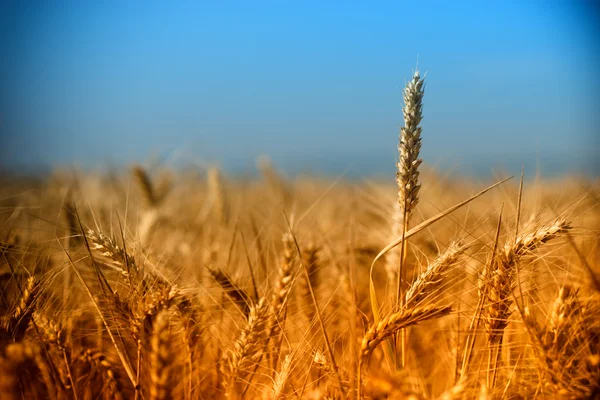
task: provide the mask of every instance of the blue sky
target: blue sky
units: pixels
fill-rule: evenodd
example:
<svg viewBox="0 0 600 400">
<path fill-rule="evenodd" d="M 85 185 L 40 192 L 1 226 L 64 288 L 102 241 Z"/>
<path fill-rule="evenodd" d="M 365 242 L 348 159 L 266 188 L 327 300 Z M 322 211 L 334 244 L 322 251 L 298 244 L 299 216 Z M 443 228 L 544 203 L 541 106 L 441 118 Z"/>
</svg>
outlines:
<svg viewBox="0 0 600 400">
<path fill-rule="evenodd" d="M 427 74 L 422 155 L 428 164 L 479 176 L 497 168 L 517 173 L 523 163 L 530 170 L 539 164 L 545 176 L 580 171 L 597 176 L 600 168 L 595 160 L 600 141 L 600 39 L 598 10 L 588 2 L 469 1 L 407 2 L 105 2 L 63 1 L 0 6 L 0 166 L 39 169 L 66 164 L 94 168 L 146 160 L 152 156 L 177 164 L 215 162 L 231 173 L 253 168 L 256 156 L 267 153 L 283 169 L 337 175 L 350 166 L 353 175 L 393 174 L 399 128 L 402 124 L 402 88 L 417 64 Z"/>
</svg>

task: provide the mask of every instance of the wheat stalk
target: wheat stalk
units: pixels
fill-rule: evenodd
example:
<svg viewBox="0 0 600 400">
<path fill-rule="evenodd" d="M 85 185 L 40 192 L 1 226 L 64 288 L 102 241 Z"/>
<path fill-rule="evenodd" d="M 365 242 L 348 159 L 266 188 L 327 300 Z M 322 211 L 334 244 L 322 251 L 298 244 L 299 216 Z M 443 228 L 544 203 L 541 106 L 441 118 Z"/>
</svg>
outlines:
<svg viewBox="0 0 600 400">
<path fill-rule="evenodd" d="M 408 230 L 408 223 L 418 202 L 420 186 L 419 179 L 419 167 L 423 160 L 419 158 L 421 143 L 421 135 L 422 129 L 419 125 L 422 119 L 422 101 L 424 94 L 424 80 L 420 76 L 420 71 L 416 70 L 411 80 L 407 84 L 403 92 L 404 105 L 403 109 L 404 125 L 401 129 L 399 139 L 398 150 L 399 156 L 396 167 L 397 197 L 397 201 L 394 206 L 394 216 L 392 230 L 393 239 L 397 237 L 404 231 Z M 404 255 L 402 249 L 396 249 L 389 255 L 386 267 L 388 278 L 392 283 L 395 276 L 399 276 L 398 280 L 403 278 L 399 268 Z"/>
<path fill-rule="evenodd" d="M 124 397 L 119 382 L 118 375 L 114 366 L 99 350 L 86 349 L 79 357 L 79 361 L 90 365 L 101 371 L 105 383 L 106 393 L 109 399 L 122 400 Z"/>
<path fill-rule="evenodd" d="M 214 213 L 218 220 L 224 223 L 228 222 L 228 212 L 225 193 L 221 175 L 219 169 L 214 166 L 207 171 L 208 181 L 208 189 L 210 202 Z"/>
<path fill-rule="evenodd" d="M 225 397 L 231 397 L 235 388 L 235 383 L 239 375 L 247 371 L 250 366 L 259 358 L 259 352 L 261 348 L 261 342 L 264 336 L 264 331 L 266 327 L 269 313 L 269 305 L 266 297 L 262 297 L 257 304 L 251 307 L 246 325 L 242 330 L 232 349 L 230 349 L 220 361 L 221 371 L 224 377 L 222 382 L 225 390 Z"/>
<path fill-rule="evenodd" d="M 23 399 L 23 394 L 22 390 L 25 388 L 29 394 L 36 398 L 43 398 L 58 399 L 57 387 L 51 373 L 49 366 L 41 355 L 38 347 L 27 341 L 12 343 L 3 348 L 4 352 L 0 359 L 0 398 L 5 399 Z M 31 380 L 31 376 L 43 378 L 40 380 Z M 39 387 L 39 383 L 43 383 L 43 387 Z M 66 396 L 66 392 L 61 394 Z"/>
<path fill-rule="evenodd" d="M 216 282 L 222 289 L 236 306 L 240 307 L 243 314 L 247 316 L 251 302 L 248 294 L 235 283 L 232 280 L 224 271 L 219 268 L 215 268 L 207 266 L 208 271 Z"/>
<path fill-rule="evenodd" d="M 30 276 L 23 287 L 19 302 L 11 315 L 5 322 L 3 325 L 3 329 L 10 335 L 11 335 L 14 341 L 18 341 L 22 340 L 29 325 L 35 310 L 34 303 L 39 290 L 39 286 L 34 276 Z"/>
<path fill-rule="evenodd" d="M 396 179 L 398 186 L 398 199 L 401 213 L 407 219 L 409 219 L 418 201 L 419 189 L 420 189 L 418 169 L 422 161 L 419 157 L 421 145 L 421 133 L 422 129 L 419 125 L 422 119 L 422 101 L 424 94 L 424 81 L 420 76 L 420 72 L 416 70 L 411 81 L 409 81 L 404 91 L 404 104 L 403 113 L 405 126 L 401 128 L 400 140 L 398 148 L 399 154 Z"/>
<path fill-rule="evenodd" d="M 293 271 L 295 254 L 293 238 L 290 233 L 285 233 L 282 238 L 283 246 L 283 253 L 281 261 L 279 265 L 277 281 L 276 279 L 274 289 L 271 301 L 270 310 L 269 328 L 266 336 L 270 338 L 278 335 L 280 331 L 281 318 L 285 307 L 287 303 L 288 296 L 291 290 L 294 279 L 294 275 Z"/>
<path fill-rule="evenodd" d="M 312 304 L 309 285 L 312 285 L 313 290 L 317 291 L 319 284 L 319 273 L 318 252 L 318 247 L 313 244 L 311 244 L 305 248 L 303 252 L 303 260 L 308 272 L 308 279 L 304 276 L 302 276 L 298 283 L 298 293 L 302 306 L 302 308 L 308 319 L 309 323 L 312 321 L 315 315 L 314 305 Z"/>
<path fill-rule="evenodd" d="M 401 130 L 398 148 L 399 156 L 397 167 L 396 178 L 398 189 L 398 203 L 396 207 L 397 213 L 396 217 L 402 216 L 402 227 L 395 226 L 392 233 L 401 232 L 402 242 L 400 247 L 390 259 L 390 263 L 395 263 L 396 265 L 388 264 L 388 277 L 392 276 L 392 270 L 397 267 L 396 292 L 396 307 L 402 307 L 404 298 L 403 293 L 403 286 L 406 281 L 406 269 L 405 264 L 407 243 L 404 236 L 409 229 L 409 224 L 412 213 L 418 202 L 418 196 L 420 187 L 419 180 L 419 167 L 422 161 L 419 157 L 421 142 L 421 129 L 419 125 L 422 119 L 422 101 L 424 93 L 424 83 L 417 68 L 414 73 L 412 80 L 407 83 L 403 94 L 404 100 L 403 114 L 405 126 Z M 405 366 L 406 358 L 406 331 L 400 330 L 400 358 L 401 366 Z M 399 224 L 397 217 L 394 224 Z M 393 347 L 390 341 L 390 348 Z"/>
<path fill-rule="evenodd" d="M 64 387 L 71 387 L 75 399 L 77 399 L 75 383 L 71 369 L 71 362 L 70 351 L 67 347 L 65 341 L 65 333 L 62 328 L 62 326 L 47 318 L 43 315 L 36 311 L 32 316 L 41 338 L 45 342 L 55 347 L 61 355 L 61 362 L 64 367 L 59 369 Z M 66 374 L 66 380 L 64 377 Z"/>
<path fill-rule="evenodd" d="M 106 236 L 102 233 L 90 229 L 87 233 L 87 237 L 91 243 L 90 249 L 99 251 L 101 255 L 112 260 L 114 262 L 109 266 L 113 268 L 126 278 L 130 279 L 130 273 L 132 270 L 134 274 L 138 272 L 134 257 L 126 253 L 126 251 L 118 245 L 114 239 Z"/>
<path fill-rule="evenodd" d="M 364 362 L 370 353 L 385 339 L 399 330 L 408 326 L 414 325 L 427 320 L 444 316 L 450 313 L 452 306 L 445 306 L 441 307 L 433 306 L 424 306 L 397 312 L 383 319 L 378 323 L 371 326 L 365 334 L 362 340 L 360 349 L 359 362 Z"/>
<path fill-rule="evenodd" d="M 277 373 L 273 385 L 271 398 L 274 400 L 278 400 L 284 398 L 284 391 L 289 379 L 291 371 L 292 356 L 289 353 L 284 359 L 281 365 L 281 369 Z"/>
<path fill-rule="evenodd" d="M 505 246 L 502 252 L 495 258 L 490 271 L 486 271 L 486 281 L 488 286 L 486 290 L 488 304 L 485 324 L 490 344 L 499 344 L 503 332 L 508 323 L 508 319 L 511 314 L 511 309 L 512 302 L 511 295 L 514 285 L 514 276 L 518 261 L 524 256 L 534 250 L 540 245 L 568 231 L 571 227 L 566 221 L 559 219 L 552 223 L 526 232 L 518 236 L 515 241 L 509 241 Z"/>
<path fill-rule="evenodd" d="M 132 173 L 139 188 L 140 193 L 145 206 L 149 209 L 156 207 L 157 203 L 151 179 L 147 171 L 140 165 L 135 165 L 132 169 Z"/>
<path fill-rule="evenodd" d="M 170 312 L 166 309 L 162 309 L 157 315 L 154 321 L 153 328 L 153 333 L 151 339 L 150 368 L 150 400 L 165 400 L 174 398 L 173 391 L 175 382 L 173 380 L 174 358 L 174 353 L 171 344 L 172 340 L 170 330 Z"/>
<path fill-rule="evenodd" d="M 426 270 L 421 274 L 417 278 L 406 292 L 405 297 L 404 307 L 409 308 L 418 304 L 440 287 L 443 277 L 448 271 L 458 260 L 460 255 L 468 248 L 459 242 L 452 242 L 449 246 L 443 253 L 439 254 L 433 262 L 429 264 Z"/>
<path fill-rule="evenodd" d="M 361 376 L 362 366 L 371 352 L 383 341 L 400 330 L 427 320 L 441 317 L 447 315 L 451 312 L 451 306 L 436 307 L 434 306 L 425 306 L 423 307 L 418 307 L 394 313 L 371 326 L 365 334 L 362 340 L 358 358 L 358 380 L 357 384 L 358 390 L 358 398 L 361 399 L 362 374 Z"/>
</svg>

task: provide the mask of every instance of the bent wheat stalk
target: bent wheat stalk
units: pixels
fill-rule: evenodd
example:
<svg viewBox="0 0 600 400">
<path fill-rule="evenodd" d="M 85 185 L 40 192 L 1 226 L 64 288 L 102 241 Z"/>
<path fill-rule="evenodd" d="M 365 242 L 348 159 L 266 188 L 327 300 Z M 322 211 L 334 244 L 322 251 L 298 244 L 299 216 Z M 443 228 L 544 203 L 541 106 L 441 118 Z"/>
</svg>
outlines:
<svg viewBox="0 0 600 400">
<path fill-rule="evenodd" d="M 371 352 L 383 341 L 400 330 L 409 326 L 417 324 L 424 321 L 448 315 L 451 311 L 451 306 L 433 307 L 435 306 L 425 306 L 401 311 L 393 314 L 373 324 L 365 334 L 362 340 L 358 360 L 358 377 L 357 381 L 358 399 L 361 399 L 362 375 L 362 366 Z"/>
<path fill-rule="evenodd" d="M 445 273 L 457 262 L 460 256 L 468 247 L 458 242 L 454 242 L 430 264 L 427 268 L 412 284 L 405 294 L 404 308 L 408 308 L 415 306 L 433 293 L 440 286 Z"/>
</svg>

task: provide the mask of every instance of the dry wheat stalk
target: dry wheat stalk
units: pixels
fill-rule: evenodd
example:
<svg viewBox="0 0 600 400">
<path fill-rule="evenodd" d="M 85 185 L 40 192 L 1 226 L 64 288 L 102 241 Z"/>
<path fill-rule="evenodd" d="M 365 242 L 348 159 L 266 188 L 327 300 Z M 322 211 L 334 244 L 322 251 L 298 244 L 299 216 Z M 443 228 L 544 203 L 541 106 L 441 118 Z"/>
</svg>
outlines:
<svg viewBox="0 0 600 400">
<path fill-rule="evenodd" d="M 87 233 L 87 236 L 91 243 L 90 249 L 94 250 L 98 250 L 102 256 L 106 257 L 112 260 L 114 262 L 110 266 L 120 273 L 126 278 L 129 278 L 131 270 L 134 274 L 138 272 L 134 257 L 126 253 L 126 251 L 117 244 L 115 240 L 101 233 L 90 229 Z"/>
<path fill-rule="evenodd" d="M 294 240 L 290 233 L 283 234 L 283 255 L 279 266 L 277 279 L 275 283 L 274 291 L 272 296 L 270 308 L 269 327 L 267 331 L 267 338 L 275 337 L 280 331 L 281 318 L 287 302 L 288 296 L 291 290 L 294 279 L 294 260 L 295 256 L 294 245 Z"/>
<path fill-rule="evenodd" d="M 313 357 L 313 366 L 321 371 L 326 374 L 328 374 L 332 372 L 332 368 L 324 353 L 320 350 L 316 350 Z"/>
<path fill-rule="evenodd" d="M 491 271 L 485 271 L 490 275 L 485 277 L 488 286 L 485 288 L 489 305 L 486 309 L 485 327 L 488 333 L 488 339 L 491 344 L 498 344 L 501 340 L 503 332 L 508 323 L 508 319 L 511 313 L 512 300 L 510 296 L 513 290 L 515 269 L 520 259 L 535 249 L 540 245 L 569 230 L 570 226 L 566 221 L 559 219 L 552 223 L 535 229 L 531 229 L 518 236 L 515 241 L 508 241 L 503 250 L 494 260 Z"/>
<path fill-rule="evenodd" d="M 312 321 L 315 315 L 314 305 L 312 304 L 309 285 L 312 285 L 314 291 L 316 292 L 319 285 L 318 247 L 313 244 L 309 244 L 303 252 L 303 261 L 308 271 L 309 278 L 308 281 L 304 275 L 301 278 L 298 283 L 298 293 L 302 307 L 309 321 Z"/>
<path fill-rule="evenodd" d="M 391 285 L 395 281 L 398 273 L 398 268 L 400 264 L 401 254 L 401 248 L 397 247 L 388 252 L 386 256 L 386 261 L 385 265 L 388 281 Z M 402 206 L 400 205 L 401 199 L 397 199 L 394 203 L 392 217 L 391 238 L 394 239 L 402 235 L 403 227 L 403 215 Z"/>
<path fill-rule="evenodd" d="M 101 371 L 104 382 L 104 387 L 108 398 L 116 400 L 120 400 L 124 399 L 119 382 L 118 375 L 114 366 L 100 351 L 89 349 L 84 350 L 79 357 L 79 361 L 89 365 L 91 368 L 95 368 Z"/>
<path fill-rule="evenodd" d="M 421 322 L 432 319 L 441 317 L 449 314 L 451 310 L 451 306 L 444 306 L 440 307 L 434 306 L 425 306 L 405 310 L 395 313 L 383 319 L 378 323 L 371 326 L 362 339 L 359 357 L 359 362 L 363 363 L 371 352 L 385 339 L 399 330 L 408 326 L 415 325 Z"/>
<path fill-rule="evenodd" d="M 566 287 L 561 287 L 548 317 L 546 329 L 542 329 L 526 307 L 522 316 L 531 340 L 544 380 L 544 387 L 551 392 L 560 394 L 562 398 L 594 398 L 594 393 L 600 392 L 600 359 L 598 347 L 599 335 L 597 317 L 588 318 L 589 307 L 579 302 L 576 291 Z"/>
<path fill-rule="evenodd" d="M 400 330 L 427 320 L 441 317 L 447 315 L 451 312 L 451 306 L 436 307 L 434 306 L 423 306 L 401 311 L 384 318 L 378 323 L 371 326 L 363 337 L 359 351 L 357 371 L 358 371 L 357 387 L 358 391 L 358 399 L 361 399 L 362 385 L 362 367 L 370 353 L 383 341 Z"/>
<path fill-rule="evenodd" d="M 154 320 L 153 329 L 151 340 L 150 365 L 150 400 L 165 400 L 174 398 L 173 393 L 175 382 L 173 379 L 174 363 L 174 353 L 171 345 L 172 339 L 170 331 L 170 312 L 166 309 L 161 309 Z"/>
<path fill-rule="evenodd" d="M 271 398 L 274 400 L 278 400 L 284 398 L 284 391 L 288 381 L 291 371 L 292 356 L 289 353 L 284 359 L 281 365 L 281 369 L 277 373 L 273 385 Z"/>
<path fill-rule="evenodd" d="M 368 397 L 372 399 L 392 399 L 415 400 L 425 400 L 426 398 L 423 394 L 417 383 L 408 375 L 406 370 L 391 375 L 385 374 L 371 377 L 365 388 L 365 391 Z"/>
<path fill-rule="evenodd" d="M 67 247 L 72 249 L 81 243 L 81 235 L 80 228 L 77 217 L 77 213 L 75 205 L 70 193 L 69 193 L 63 207 L 64 209 L 64 214 L 67 224 L 69 233 Z"/>
<path fill-rule="evenodd" d="M 439 288 L 445 274 L 458 260 L 460 256 L 467 248 L 459 242 L 452 242 L 449 246 L 443 253 L 439 254 L 433 262 L 429 264 L 427 268 L 412 284 L 405 294 L 405 300 L 404 307 L 409 308 L 417 305 Z"/>
<path fill-rule="evenodd" d="M 22 340 L 29 326 L 34 310 L 35 312 L 34 302 L 39 290 L 39 286 L 35 277 L 30 276 L 23 287 L 21 297 L 15 309 L 9 318 L 3 323 L 3 329 L 10 335 L 11 335 L 14 341 L 18 341 Z"/>
<path fill-rule="evenodd" d="M 58 347 L 62 351 L 65 347 L 65 334 L 61 326 L 53 321 L 49 319 L 44 315 L 34 310 L 33 315 L 33 320 L 39 329 L 40 333 L 42 333 L 45 341 L 46 342 Z"/>
<path fill-rule="evenodd" d="M 444 392 L 437 400 L 460 400 L 465 398 L 467 394 L 466 392 L 468 387 L 464 380 L 461 380 L 449 389 Z"/>
<path fill-rule="evenodd" d="M 158 221 L 160 216 L 158 207 L 159 203 L 157 196 L 150 177 L 146 170 L 141 165 L 137 165 L 132 168 L 132 172 L 139 188 L 144 206 L 144 210 L 141 214 L 138 226 L 138 233 L 140 241 L 143 245 L 146 245 L 150 239 L 153 226 Z"/>
<path fill-rule="evenodd" d="M 422 119 L 422 101 L 424 94 L 424 80 L 420 77 L 420 73 L 417 69 L 412 78 L 405 87 L 403 95 L 404 102 L 403 113 L 405 126 L 401 128 L 398 147 L 399 157 L 397 163 L 396 181 L 398 189 L 397 201 L 394 205 L 392 232 L 392 238 L 398 238 L 402 232 L 408 230 L 408 224 L 412 214 L 418 202 L 418 196 L 420 188 L 419 179 L 419 167 L 423 160 L 419 158 L 421 143 L 421 135 L 422 129 L 419 125 Z M 389 282 L 393 282 L 399 274 L 403 280 L 402 271 L 399 271 L 403 256 L 403 246 L 400 248 L 391 250 L 385 264 Z M 398 282 L 399 289 L 401 284 Z"/>
<path fill-rule="evenodd" d="M 247 316 L 251 302 L 249 297 L 246 292 L 233 282 L 229 276 L 224 271 L 219 268 L 215 268 L 207 266 L 208 271 L 216 282 L 223 290 L 231 300 L 235 304 L 240 307 L 244 315 Z"/>
<path fill-rule="evenodd" d="M 60 356 L 60 364 L 63 366 L 58 368 L 63 385 L 67 388 L 71 387 L 74 393 L 76 389 L 71 369 L 71 353 L 65 342 L 65 333 L 62 328 L 62 326 L 47 318 L 43 315 L 37 312 L 33 312 L 33 320 L 37 328 L 37 331 L 44 342 L 49 344 L 59 352 Z"/>
<path fill-rule="evenodd" d="M 269 312 L 269 304 L 266 297 L 262 297 L 257 304 L 251 307 L 246 325 L 242 330 L 232 349 L 227 352 L 220 361 L 220 366 L 223 377 L 222 383 L 225 390 L 226 397 L 231 397 L 234 392 L 236 380 L 240 374 L 244 373 L 258 360 L 260 356 L 259 352 L 262 347 L 261 343 L 265 333 Z"/>
<path fill-rule="evenodd" d="M 147 172 L 143 167 L 139 165 L 135 165 L 132 169 L 132 173 L 139 188 L 139 190 L 146 208 L 150 209 L 155 208 L 157 204 L 155 195 L 154 190 L 150 176 Z"/>
<path fill-rule="evenodd" d="M 552 336 L 550 341 L 555 347 L 558 343 L 557 342 L 561 333 L 568 323 L 576 319 L 578 314 L 581 312 L 581 306 L 578 301 L 577 296 L 577 292 L 571 286 L 562 286 L 559 291 L 555 300 L 548 318 L 548 325 L 547 330 Z"/>
<path fill-rule="evenodd" d="M 55 383 L 48 365 L 41 355 L 38 347 L 29 342 L 20 342 L 12 343 L 4 348 L 4 355 L 0 357 L 0 398 L 4 399 L 41 398 L 57 399 L 59 389 Z M 31 381 L 31 377 L 36 377 L 37 379 Z M 40 388 L 40 383 L 44 384 Z M 61 394 L 66 396 L 66 392 Z M 39 379 L 41 376 L 41 383 Z"/>
<path fill-rule="evenodd" d="M 179 290 L 176 286 L 169 283 L 157 273 L 147 268 L 143 268 L 137 264 L 135 257 L 128 253 L 116 243 L 116 240 L 105 235 L 100 232 L 92 230 L 88 230 L 87 236 L 91 243 L 90 249 L 99 251 L 102 256 L 110 259 L 113 263 L 106 265 L 120 273 L 126 279 L 128 284 L 135 285 L 131 288 L 144 295 L 148 292 L 159 293 L 158 296 L 163 297 L 170 292 L 173 291 L 170 295 L 172 297 L 179 294 Z M 129 301 L 134 299 L 130 296 Z M 132 278 L 138 278 L 137 281 Z"/>
<path fill-rule="evenodd" d="M 406 216 L 406 219 L 409 219 L 418 201 L 418 195 L 420 187 L 419 180 L 419 173 L 418 169 L 422 161 L 419 157 L 421 145 L 421 133 L 422 129 L 419 125 L 422 119 L 422 101 L 424 94 L 424 81 L 420 76 L 420 72 L 416 70 L 411 81 L 407 85 L 404 91 L 404 104 L 403 113 L 405 126 L 401 128 L 400 140 L 398 148 L 399 154 L 396 179 L 398 186 L 398 198 L 401 214 Z"/>
<path fill-rule="evenodd" d="M 403 236 L 409 229 L 409 224 L 412 213 L 418 202 L 418 196 L 420 187 L 419 180 L 419 167 L 422 161 L 419 157 L 421 142 L 421 129 L 419 125 L 422 119 L 422 101 L 424 94 L 424 83 L 417 68 L 414 73 L 412 80 L 408 82 L 403 93 L 404 103 L 403 113 L 405 125 L 401 130 L 398 148 L 399 156 L 397 164 L 396 178 L 398 189 L 398 205 L 396 206 L 395 225 L 392 233 L 402 232 L 402 242 L 400 248 L 394 251 L 390 257 L 387 266 L 388 278 L 393 278 L 393 270 L 397 269 L 395 307 L 402 307 L 404 302 L 403 287 L 406 281 L 406 268 L 405 264 L 407 244 Z M 404 366 L 406 362 L 406 332 L 402 329 L 399 336 L 400 350 L 400 365 Z M 398 216 L 402 216 L 402 226 L 399 225 Z"/>
<path fill-rule="evenodd" d="M 172 179 L 171 175 L 168 171 L 164 170 L 160 175 L 158 180 L 155 185 L 154 190 L 155 197 L 157 204 L 162 204 L 167 196 L 170 192 L 172 187 Z"/>
<path fill-rule="evenodd" d="M 287 184 L 284 178 L 273 165 L 270 158 L 265 155 L 260 155 L 256 161 L 256 165 L 265 179 L 272 192 L 274 192 L 280 199 L 284 206 L 290 205 L 292 198 L 291 188 Z"/>
<path fill-rule="evenodd" d="M 138 233 L 140 242 L 145 246 L 149 243 L 152 237 L 151 233 L 153 232 L 152 229 L 156 223 L 160 220 L 161 216 L 157 208 L 146 209 L 142 214 L 141 212 L 140 220 L 138 224 Z"/>
<path fill-rule="evenodd" d="M 154 325 L 159 315 L 176 306 L 182 301 L 179 288 L 175 286 L 163 286 L 165 287 L 155 289 L 150 293 L 145 295 L 143 299 L 143 303 L 136 308 L 134 313 L 137 318 L 136 322 L 140 328 L 145 330 L 145 332 L 152 332 L 156 331 Z"/>
<path fill-rule="evenodd" d="M 208 182 L 208 187 L 209 197 L 213 213 L 219 221 L 226 223 L 228 219 L 228 212 L 225 193 L 221 175 L 219 169 L 214 167 L 207 170 Z"/>
<path fill-rule="evenodd" d="M 25 363 L 33 364 L 35 359 L 34 350 L 32 346 L 22 343 L 9 344 L 4 350 L 4 354 L 0 358 L 0 396 L 4 399 L 15 400 L 22 399 L 22 395 L 19 386 L 21 371 L 26 368 Z"/>
</svg>

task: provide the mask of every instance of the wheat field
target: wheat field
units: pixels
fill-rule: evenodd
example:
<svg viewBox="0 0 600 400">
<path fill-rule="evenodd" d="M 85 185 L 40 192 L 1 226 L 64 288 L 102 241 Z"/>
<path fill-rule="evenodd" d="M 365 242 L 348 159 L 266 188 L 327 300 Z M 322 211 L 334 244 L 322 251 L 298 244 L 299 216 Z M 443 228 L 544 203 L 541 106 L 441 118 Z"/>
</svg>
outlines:
<svg viewBox="0 0 600 400">
<path fill-rule="evenodd" d="M 417 71 L 404 90 L 404 125 L 400 131 L 396 181 L 331 179 L 299 175 L 290 180 L 264 158 L 258 164 L 259 178 L 227 177 L 216 167 L 175 171 L 161 165 L 133 165 L 130 170 L 107 173 L 63 169 L 41 179 L 4 179 L 0 187 L 0 399 L 211 399 L 215 398 L 280 399 L 593 399 L 600 398 L 600 350 L 599 181 L 587 178 L 527 179 L 500 174 L 491 182 L 444 175 L 421 164 L 420 149 L 428 134 L 422 131 L 424 81 Z"/>
</svg>

